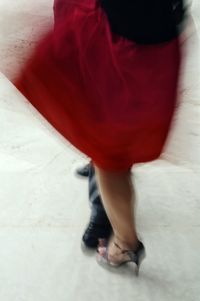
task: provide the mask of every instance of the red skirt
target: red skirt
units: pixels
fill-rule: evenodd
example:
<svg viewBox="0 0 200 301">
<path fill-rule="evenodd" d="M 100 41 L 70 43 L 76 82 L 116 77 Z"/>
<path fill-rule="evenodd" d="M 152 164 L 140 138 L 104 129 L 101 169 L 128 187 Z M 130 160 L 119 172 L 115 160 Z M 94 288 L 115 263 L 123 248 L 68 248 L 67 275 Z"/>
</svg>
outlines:
<svg viewBox="0 0 200 301">
<path fill-rule="evenodd" d="M 164 44 L 145 46 L 136 44 L 112 33 L 110 29 L 109 22 L 105 13 L 96 0 L 56 0 L 55 5 L 55 29 L 42 39 L 29 61 L 24 67 L 16 83 L 19 89 L 47 120 L 70 142 L 94 161 L 96 165 L 106 170 L 118 171 L 128 169 L 135 163 L 151 161 L 159 157 L 161 153 L 168 134 L 176 103 L 180 58 L 179 44 L 177 38 Z"/>
</svg>

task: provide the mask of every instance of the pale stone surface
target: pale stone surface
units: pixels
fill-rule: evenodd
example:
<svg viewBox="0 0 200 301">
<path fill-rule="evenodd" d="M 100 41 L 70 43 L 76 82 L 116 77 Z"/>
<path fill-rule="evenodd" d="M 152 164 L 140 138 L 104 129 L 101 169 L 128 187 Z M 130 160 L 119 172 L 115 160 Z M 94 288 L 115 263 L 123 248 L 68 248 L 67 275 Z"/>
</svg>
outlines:
<svg viewBox="0 0 200 301">
<path fill-rule="evenodd" d="M 134 180 L 138 198 L 137 217 L 138 228 L 147 248 L 147 257 L 141 269 L 141 276 L 137 279 L 134 275 L 132 267 L 119 269 L 113 272 L 109 272 L 99 267 L 95 261 L 95 254 L 83 254 L 80 248 L 81 236 L 89 215 L 87 183 L 74 177 L 75 167 L 88 161 L 60 137 L 16 90 L 5 76 L 12 80 L 21 64 L 26 58 L 39 37 L 37 33 L 41 25 L 44 31 L 52 22 L 52 1 L 37 0 L 0 0 L 0 83 L 0 246 L 0 301 L 59 301 L 70 300 L 85 301 L 90 298 L 96 301 L 112 300 L 161 301 L 198 301 L 200 293 L 200 124 L 200 50 L 199 46 L 200 30 L 200 4 L 198 0 L 193 1 L 193 12 L 194 18 L 184 36 L 184 44 L 185 62 L 183 67 L 180 100 L 172 131 L 161 159 L 155 162 L 137 166 L 134 171 Z"/>
</svg>

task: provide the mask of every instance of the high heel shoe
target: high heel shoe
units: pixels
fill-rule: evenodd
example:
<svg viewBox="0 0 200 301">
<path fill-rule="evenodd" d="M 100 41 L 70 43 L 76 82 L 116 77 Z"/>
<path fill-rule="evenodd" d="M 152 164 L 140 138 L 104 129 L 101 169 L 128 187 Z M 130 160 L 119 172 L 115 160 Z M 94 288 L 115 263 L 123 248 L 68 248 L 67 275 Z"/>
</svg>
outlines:
<svg viewBox="0 0 200 301">
<path fill-rule="evenodd" d="M 121 252 L 117 255 L 123 255 L 124 258 L 118 261 L 113 261 L 108 258 L 108 244 L 106 247 L 105 245 L 103 246 L 100 244 L 99 248 L 97 250 L 97 259 L 98 263 L 109 266 L 114 267 L 119 267 L 128 263 L 135 263 L 136 267 L 135 272 L 138 277 L 139 273 L 140 266 L 143 260 L 146 256 L 145 248 L 142 242 L 140 241 L 139 240 L 137 248 L 134 250 L 123 250 L 117 243 L 113 242 L 116 248 L 118 248 Z"/>
</svg>

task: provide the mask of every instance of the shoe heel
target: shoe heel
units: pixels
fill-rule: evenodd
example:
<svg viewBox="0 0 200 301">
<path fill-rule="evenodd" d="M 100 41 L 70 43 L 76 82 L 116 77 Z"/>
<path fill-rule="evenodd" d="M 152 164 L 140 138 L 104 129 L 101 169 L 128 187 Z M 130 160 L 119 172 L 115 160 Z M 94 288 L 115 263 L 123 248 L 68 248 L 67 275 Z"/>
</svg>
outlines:
<svg viewBox="0 0 200 301">
<path fill-rule="evenodd" d="M 139 273 L 140 265 L 141 264 L 136 265 L 135 271 L 135 275 L 138 277 L 139 277 Z"/>
<path fill-rule="evenodd" d="M 139 254 L 138 259 L 136 263 L 135 273 L 137 277 L 139 276 L 139 272 L 140 268 L 141 265 L 143 260 L 145 259 L 146 255 L 145 251 L 144 249 L 142 253 L 140 253 L 140 256 Z"/>
</svg>

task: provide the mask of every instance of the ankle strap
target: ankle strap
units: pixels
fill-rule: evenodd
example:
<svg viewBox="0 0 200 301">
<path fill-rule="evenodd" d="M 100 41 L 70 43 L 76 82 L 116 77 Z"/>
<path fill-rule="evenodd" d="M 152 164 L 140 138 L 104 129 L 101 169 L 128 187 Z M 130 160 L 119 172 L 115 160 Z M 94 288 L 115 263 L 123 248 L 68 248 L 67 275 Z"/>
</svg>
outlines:
<svg viewBox="0 0 200 301">
<path fill-rule="evenodd" d="M 113 242 L 116 247 L 121 250 L 122 254 L 132 252 L 132 253 L 136 253 L 142 248 L 143 250 L 143 245 L 141 241 L 138 241 L 138 244 L 136 248 L 134 249 L 136 250 L 127 249 L 123 249 L 115 242 Z"/>
<path fill-rule="evenodd" d="M 121 250 L 122 254 L 132 251 L 133 250 L 127 250 L 129 249 L 125 250 L 127 249 L 122 249 L 115 241 L 114 244 L 117 248 Z"/>
</svg>

